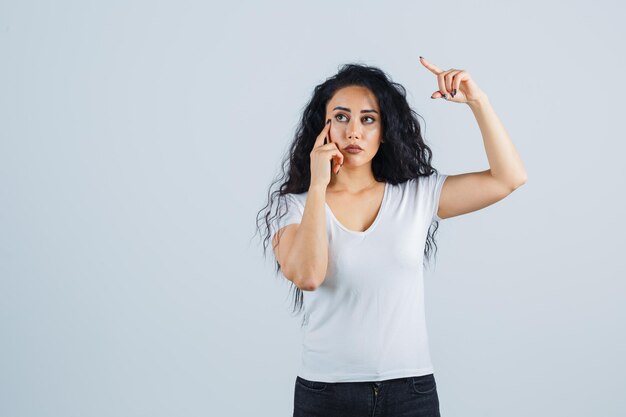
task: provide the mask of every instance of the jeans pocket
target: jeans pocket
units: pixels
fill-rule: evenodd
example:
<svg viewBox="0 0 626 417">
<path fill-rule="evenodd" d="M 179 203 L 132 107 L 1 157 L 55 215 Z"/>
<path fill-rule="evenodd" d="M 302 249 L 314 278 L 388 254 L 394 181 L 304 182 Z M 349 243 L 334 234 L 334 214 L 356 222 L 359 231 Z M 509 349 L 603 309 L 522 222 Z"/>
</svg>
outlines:
<svg viewBox="0 0 626 417">
<path fill-rule="evenodd" d="M 436 382 L 433 374 L 426 375 L 420 376 L 415 376 L 410 378 L 410 384 L 414 393 L 423 395 L 428 394 L 432 394 L 436 389 Z"/>
<path fill-rule="evenodd" d="M 324 382 L 314 381 L 305 379 L 298 376 L 297 376 L 296 380 L 296 384 L 309 390 L 312 391 L 320 392 L 325 390 L 326 389 L 328 384 Z"/>
</svg>

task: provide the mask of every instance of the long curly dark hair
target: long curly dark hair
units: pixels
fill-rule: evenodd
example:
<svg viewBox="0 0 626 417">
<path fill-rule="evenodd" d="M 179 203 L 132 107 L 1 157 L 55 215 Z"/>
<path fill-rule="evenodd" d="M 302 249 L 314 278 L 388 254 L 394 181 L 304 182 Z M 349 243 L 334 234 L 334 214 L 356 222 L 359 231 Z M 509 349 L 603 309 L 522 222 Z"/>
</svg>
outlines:
<svg viewBox="0 0 626 417">
<path fill-rule="evenodd" d="M 324 128 L 327 103 L 339 89 L 350 86 L 366 87 L 377 97 L 381 113 L 380 117 L 384 142 L 372 160 L 373 175 L 377 181 L 384 181 L 395 185 L 422 176 L 428 176 L 438 171 L 431 166 L 432 153 L 430 148 L 424 143 L 417 113 L 411 109 L 407 101 L 405 87 L 392 81 L 382 70 L 376 67 L 353 63 L 343 65 L 338 73 L 315 87 L 312 97 L 305 107 L 294 138 L 282 163 L 282 175 L 271 184 L 281 183 L 278 190 L 268 191 L 268 204 L 257 213 L 257 231 L 265 218 L 265 237 L 263 241 L 263 254 L 267 259 L 267 249 L 272 238 L 270 225 L 281 213 L 273 215 L 274 199 L 284 199 L 287 193 L 299 194 L 308 191 L 310 184 L 310 154 L 319 132 Z M 437 246 L 434 238 L 439 225 L 439 221 L 433 221 L 429 229 L 425 245 L 424 257 L 428 262 L 434 245 L 436 255 Z M 301 311 L 303 306 L 303 291 L 292 283 L 292 289 L 296 290 L 293 310 Z M 280 270 L 280 263 L 276 262 L 276 276 Z M 278 208 L 286 206 L 277 201 Z"/>
</svg>

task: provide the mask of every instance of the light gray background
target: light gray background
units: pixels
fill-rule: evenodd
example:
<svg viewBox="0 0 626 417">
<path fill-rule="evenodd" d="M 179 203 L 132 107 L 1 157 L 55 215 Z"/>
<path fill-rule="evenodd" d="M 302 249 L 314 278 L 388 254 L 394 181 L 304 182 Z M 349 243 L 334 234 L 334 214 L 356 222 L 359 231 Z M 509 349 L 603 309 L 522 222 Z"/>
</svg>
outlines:
<svg viewBox="0 0 626 417">
<path fill-rule="evenodd" d="M 1 1 L 0 8 L 0 416 L 291 416 L 294 384 L 300 357 L 300 318 L 292 315 L 288 281 L 274 275 L 272 258 L 263 259 L 255 222 L 311 90 L 348 61 L 377 65 L 408 89 L 411 106 L 424 118 L 424 133 L 439 171 L 450 175 L 489 168 L 478 127 L 468 106 L 429 98 L 437 88 L 435 77 L 417 62 L 420 54 L 442 68 L 465 68 L 487 94 L 520 153 L 529 174 L 528 183 L 501 202 L 477 212 L 445 220 L 437 233 L 438 260 L 426 274 L 426 305 L 432 356 L 443 416 L 622 416 L 626 408 L 625 261 L 624 81 L 624 8 L 617 2 L 404 2 L 232 2 L 131 2 Z"/>
</svg>

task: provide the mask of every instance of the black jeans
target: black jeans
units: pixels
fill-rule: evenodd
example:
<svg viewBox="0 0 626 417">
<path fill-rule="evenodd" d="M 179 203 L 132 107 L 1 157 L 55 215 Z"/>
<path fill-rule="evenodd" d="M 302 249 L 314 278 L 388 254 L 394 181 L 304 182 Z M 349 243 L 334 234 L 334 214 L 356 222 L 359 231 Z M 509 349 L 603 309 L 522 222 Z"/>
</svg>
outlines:
<svg viewBox="0 0 626 417">
<path fill-rule="evenodd" d="M 297 376 L 295 384 L 294 405 L 294 417 L 434 417 L 440 417 L 439 408 L 439 403 L 434 374 L 401 378 L 373 382 L 344 382 L 330 383 L 307 380 Z"/>
</svg>

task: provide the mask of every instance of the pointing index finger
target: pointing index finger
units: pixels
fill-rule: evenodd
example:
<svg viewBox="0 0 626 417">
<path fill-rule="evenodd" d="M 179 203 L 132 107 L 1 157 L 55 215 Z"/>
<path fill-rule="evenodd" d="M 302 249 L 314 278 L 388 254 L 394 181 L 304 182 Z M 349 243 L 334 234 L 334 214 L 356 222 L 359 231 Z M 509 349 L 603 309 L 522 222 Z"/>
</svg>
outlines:
<svg viewBox="0 0 626 417">
<path fill-rule="evenodd" d="M 329 136 L 330 120 L 331 119 L 328 119 L 322 132 L 318 137 L 314 143 L 314 147 L 318 147 L 326 144 L 327 142 L 327 137 Z"/>
<path fill-rule="evenodd" d="M 428 70 L 430 70 L 433 74 L 438 75 L 442 72 L 443 72 L 440 68 L 426 60 L 423 56 L 422 58 L 421 56 L 420 61 Z"/>
</svg>

